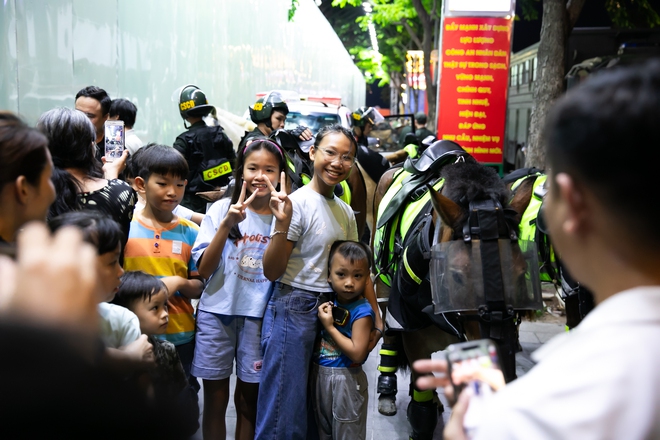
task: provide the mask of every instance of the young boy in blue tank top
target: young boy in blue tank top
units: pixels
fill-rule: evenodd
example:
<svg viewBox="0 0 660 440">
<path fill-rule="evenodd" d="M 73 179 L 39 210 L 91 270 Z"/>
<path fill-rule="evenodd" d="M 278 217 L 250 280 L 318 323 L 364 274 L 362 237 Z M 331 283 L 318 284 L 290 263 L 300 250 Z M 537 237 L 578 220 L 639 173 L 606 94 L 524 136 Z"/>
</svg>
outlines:
<svg viewBox="0 0 660 440">
<path fill-rule="evenodd" d="M 324 328 L 314 350 L 311 378 L 314 411 L 320 439 L 364 439 L 366 435 L 366 423 L 368 403 L 368 384 L 366 375 L 361 367 L 368 355 L 370 334 L 374 325 L 375 313 L 363 295 L 370 275 L 371 257 L 368 249 L 363 243 L 347 241 L 339 241 L 334 243 L 330 251 L 328 281 L 336 295 L 336 299 L 321 305 L 318 310 L 319 319 Z"/>
</svg>

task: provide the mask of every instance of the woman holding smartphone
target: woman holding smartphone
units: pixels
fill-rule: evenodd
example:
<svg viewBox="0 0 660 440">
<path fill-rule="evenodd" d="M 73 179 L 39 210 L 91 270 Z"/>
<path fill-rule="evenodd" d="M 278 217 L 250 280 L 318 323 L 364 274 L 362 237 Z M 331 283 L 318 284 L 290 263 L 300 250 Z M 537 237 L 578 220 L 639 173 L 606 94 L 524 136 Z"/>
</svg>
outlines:
<svg viewBox="0 0 660 440">
<path fill-rule="evenodd" d="M 48 139 L 36 129 L 28 127 L 21 119 L 9 112 L 0 112 L 0 246 L 14 242 L 17 232 L 25 223 L 35 220 L 45 221 L 49 207 L 55 198 L 55 190 L 51 181 L 53 165 L 48 148 Z"/>
<path fill-rule="evenodd" d="M 56 108 L 42 114 L 36 126 L 50 139 L 49 148 L 54 164 L 53 181 L 58 195 L 49 212 L 49 218 L 74 210 L 93 210 L 100 211 L 110 216 L 121 225 L 124 237 L 128 237 L 129 227 L 137 197 L 135 192 L 128 183 L 117 179 L 105 178 L 101 164 L 95 157 L 97 147 L 95 141 L 96 136 L 94 127 L 86 115 L 79 111 L 66 108 Z M 122 242 L 122 250 L 126 243 Z"/>
</svg>

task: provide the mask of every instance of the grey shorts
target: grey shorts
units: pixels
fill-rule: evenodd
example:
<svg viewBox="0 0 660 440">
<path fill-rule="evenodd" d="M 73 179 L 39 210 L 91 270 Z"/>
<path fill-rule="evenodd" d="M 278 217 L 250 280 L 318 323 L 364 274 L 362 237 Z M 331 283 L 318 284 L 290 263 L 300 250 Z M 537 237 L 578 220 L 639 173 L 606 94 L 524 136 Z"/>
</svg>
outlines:
<svg viewBox="0 0 660 440">
<path fill-rule="evenodd" d="M 261 335 L 262 319 L 234 316 L 219 315 L 199 310 L 197 315 L 196 324 L 197 324 L 195 354 L 192 365 L 191 372 L 196 377 L 208 380 L 222 380 L 230 377 L 234 366 L 234 359 L 236 359 L 236 374 L 238 378 L 247 383 L 259 383 L 260 379 L 262 363 L 262 356 L 260 343 Z"/>
<path fill-rule="evenodd" d="M 368 403 L 368 384 L 366 375 L 361 367 L 343 368 L 333 368 L 320 366 L 314 363 L 310 379 L 312 384 L 314 410 L 319 432 L 320 440 L 345 439 L 365 439 Z"/>
</svg>

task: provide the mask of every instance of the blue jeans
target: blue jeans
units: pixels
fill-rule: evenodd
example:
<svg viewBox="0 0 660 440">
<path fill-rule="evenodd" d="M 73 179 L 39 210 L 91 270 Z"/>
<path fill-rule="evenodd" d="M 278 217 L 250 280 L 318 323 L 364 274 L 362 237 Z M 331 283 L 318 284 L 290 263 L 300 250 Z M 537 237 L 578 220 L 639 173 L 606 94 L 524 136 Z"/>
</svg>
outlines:
<svg viewBox="0 0 660 440">
<path fill-rule="evenodd" d="M 320 328 L 317 314 L 318 305 L 329 300 L 330 294 L 322 294 L 292 287 L 278 282 L 275 285 L 265 313 L 262 328 L 262 339 L 263 361 L 257 408 L 257 416 L 255 440 L 273 439 L 294 440 L 298 439 L 307 440 L 308 391 L 308 380 L 314 343 Z"/>
</svg>

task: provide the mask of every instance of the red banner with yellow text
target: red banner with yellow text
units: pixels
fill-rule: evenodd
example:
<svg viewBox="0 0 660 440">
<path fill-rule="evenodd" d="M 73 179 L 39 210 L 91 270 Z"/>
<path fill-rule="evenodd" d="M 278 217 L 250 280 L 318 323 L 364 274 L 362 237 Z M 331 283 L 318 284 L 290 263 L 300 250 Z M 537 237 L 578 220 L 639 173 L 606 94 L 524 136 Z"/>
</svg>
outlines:
<svg viewBox="0 0 660 440">
<path fill-rule="evenodd" d="M 511 38 L 512 19 L 484 17 L 446 17 L 443 24 L 442 47 L 441 54 L 438 123 L 438 138 L 455 141 L 480 162 L 487 163 L 502 163 L 502 154 L 506 115 Z"/>
</svg>

